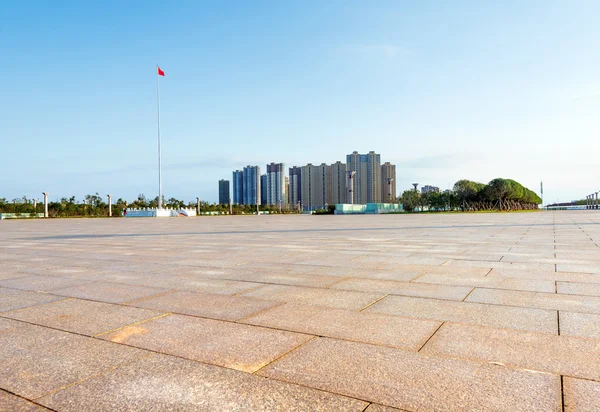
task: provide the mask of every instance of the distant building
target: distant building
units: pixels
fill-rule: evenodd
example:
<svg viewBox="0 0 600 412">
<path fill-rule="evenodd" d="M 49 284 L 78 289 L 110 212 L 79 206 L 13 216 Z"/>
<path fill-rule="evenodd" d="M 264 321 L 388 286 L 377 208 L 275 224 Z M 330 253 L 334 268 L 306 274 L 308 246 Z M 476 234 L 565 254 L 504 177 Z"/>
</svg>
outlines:
<svg viewBox="0 0 600 412">
<path fill-rule="evenodd" d="M 393 203 L 396 199 L 396 186 L 397 182 L 396 177 L 396 166 L 387 162 L 381 165 L 381 183 L 382 203 Z M 388 184 L 388 179 L 393 179 L 391 183 L 392 184 Z"/>
<path fill-rule="evenodd" d="M 297 207 L 298 203 L 302 204 L 302 168 L 297 166 L 289 168 L 289 183 L 288 198 L 289 203 L 293 208 Z"/>
<path fill-rule="evenodd" d="M 272 163 L 267 165 L 267 179 L 266 186 L 262 187 L 264 192 L 266 188 L 266 196 L 267 204 L 272 205 L 279 205 L 284 206 L 287 202 L 285 182 L 285 169 L 283 163 Z"/>
<path fill-rule="evenodd" d="M 243 168 L 243 204 L 247 205 L 251 205 L 260 204 L 261 198 L 261 183 L 260 166 L 251 166 L 249 165 Z"/>
<path fill-rule="evenodd" d="M 329 175 L 330 167 L 324 163 L 320 165 L 316 166 L 309 163 L 306 166 L 302 166 L 301 171 L 302 208 L 305 210 L 314 210 L 323 208 L 328 204 L 329 194 Z"/>
<path fill-rule="evenodd" d="M 440 188 L 435 186 L 427 185 L 423 185 L 421 191 L 422 194 L 433 193 L 440 193 Z"/>
<path fill-rule="evenodd" d="M 234 204 L 244 204 L 244 184 L 243 171 L 237 170 L 233 172 L 233 180 L 232 178 L 233 184 L 233 200 L 232 200 Z"/>
<path fill-rule="evenodd" d="M 348 198 L 346 187 L 346 164 L 338 161 L 331 165 L 330 168 L 329 177 L 330 181 L 329 186 L 329 192 L 330 196 L 329 203 L 332 204 L 342 204 L 348 202 L 347 196 Z"/>
<path fill-rule="evenodd" d="M 229 204 L 230 194 L 230 182 L 227 180 L 220 179 L 222 180 L 219 180 L 219 204 Z"/>
<path fill-rule="evenodd" d="M 267 197 L 267 189 L 266 191 L 267 185 L 267 176 L 268 175 L 265 174 L 261 175 L 261 197 L 260 195 L 262 205 L 266 205 L 268 204 Z"/>
<path fill-rule="evenodd" d="M 347 155 L 346 160 L 346 170 L 356 172 L 353 181 L 353 204 L 379 203 L 382 201 L 381 184 L 381 162 L 380 155 L 371 150 L 368 154 L 359 154 L 356 150 L 351 154 Z"/>
</svg>

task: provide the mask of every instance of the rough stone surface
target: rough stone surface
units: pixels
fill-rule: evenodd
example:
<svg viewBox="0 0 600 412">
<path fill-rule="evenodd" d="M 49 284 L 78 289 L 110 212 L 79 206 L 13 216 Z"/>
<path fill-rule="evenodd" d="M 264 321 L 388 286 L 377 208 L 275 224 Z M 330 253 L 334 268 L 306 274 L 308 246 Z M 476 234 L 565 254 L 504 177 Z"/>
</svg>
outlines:
<svg viewBox="0 0 600 412">
<path fill-rule="evenodd" d="M 513 367 L 591 379 L 600 379 L 600 370 L 597 363 L 589 360 L 594 359 L 600 359 L 600 340 L 563 336 L 557 336 L 504 329 L 497 329 L 451 323 L 446 323 L 440 329 L 427 343 L 421 351 L 425 353 L 450 356 L 487 362 L 494 362 Z"/>
<path fill-rule="evenodd" d="M 295 331 L 315 335 L 345 339 L 388 346 L 418 350 L 439 327 L 442 322 L 420 320 L 403 317 L 338 309 L 324 308 L 291 304 L 285 304 L 255 316 L 248 318 L 244 322 L 250 324 Z"/>
<path fill-rule="evenodd" d="M 372 292 L 400 295 L 424 297 L 462 301 L 471 291 L 472 287 L 440 285 L 419 283 L 402 282 L 386 280 L 356 279 L 347 279 L 331 287 L 335 289 Z"/>
<path fill-rule="evenodd" d="M 95 335 L 161 315 L 161 312 L 98 302 L 75 299 L 69 299 L 6 313 L 2 316 L 35 324 L 91 336 Z"/>
<path fill-rule="evenodd" d="M 41 293 L 4 288 L 0 287 L 0 312 L 4 312 L 12 310 L 24 308 L 41 304 L 66 299 L 63 297 Z"/>
<path fill-rule="evenodd" d="M 225 320 L 238 320 L 281 304 L 277 302 L 268 301 L 240 296 L 226 296 L 203 293 L 181 292 L 174 292 L 172 293 L 140 300 L 130 304 L 135 306 L 182 314 Z"/>
<path fill-rule="evenodd" d="M 0 334 L 0 387 L 29 399 L 33 399 L 123 363 L 129 362 L 144 355 L 145 351 L 91 338 L 37 326 L 24 324 L 24 327 L 13 329 Z"/>
<path fill-rule="evenodd" d="M 163 355 L 153 355 L 43 398 L 39 402 L 52 408 L 63 411 L 102 411 L 129 410 L 134 406 L 137 411 L 203 411 L 207 410 L 224 411 L 351 411 L 360 412 L 367 406 L 366 402 L 291 384 L 262 378 L 254 375 Z"/>
<path fill-rule="evenodd" d="M 309 335 L 300 334 L 226 322 L 179 315 L 170 315 L 123 328 L 100 337 L 110 341 L 137 347 L 248 372 L 254 372 L 280 356 L 311 339 Z"/>
<path fill-rule="evenodd" d="M 578 313 L 561 311 L 559 312 L 560 320 L 560 334 L 567 336 L 579 336 L 600 339 L 600 315 L 596 314 Z"/>
<path fill-rule="evenodd" d="M 595 412 L 600 411 L 600 382 L 564 377 L 563 383 L 565 412 Z"/>
<path fill-rule="evenodd" d="M 129 285 L 105 282 L 95 282 L 78 286 L 52 290 L 53 294 L 78 298 L 114 303 L 120 303 L 127 302 L 167 292 L 168 289 L 143 286 Z"/>
<path fill-rule="evenodd" d="M 430 356 L 403 350 L 323 338 L 317 338 L 260 371 L 261 375 L 329 391 L 407 410 L 427 410 L 446 411 L 465 410 L 524 411 L 561 411 L 560 378 L 554 375 L 514 370 L 499 366 Z"/>
<path fill-rule="evenodd" d="M 557 334 L 557 318 L 556 311 L 484 304 L 465 302 L 456 302 L 444 300 L 428 299 L 398 296 L 387 296 L 365 310 L 365 312 L 375 312 L 443 321 L 449 321 L 488 326 Z"/>
<path fill-rule="evenodd" d="M 35 404 L 27 400 L 11 394 L 4 391 L 0 390 L 0 412 L 38 412 L 49 411 L 49 409 Z"/>
</svg>

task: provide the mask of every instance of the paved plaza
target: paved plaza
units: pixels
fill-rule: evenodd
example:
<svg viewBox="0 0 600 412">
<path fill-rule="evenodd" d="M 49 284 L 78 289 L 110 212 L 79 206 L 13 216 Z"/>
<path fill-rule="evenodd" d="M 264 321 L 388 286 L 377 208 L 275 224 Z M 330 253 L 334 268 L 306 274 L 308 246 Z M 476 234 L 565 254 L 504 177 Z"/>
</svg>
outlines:
<svg viewBox="0 0 600 412">
<path fill-rule="evenodd" d="M 600 411 L 600 211 L 559 212 L 354 216 L 248 216 L 150 219 L 58 219 L 0 222 L 0 411 L 117 411 L 228 410 L 333 411 Z"/>
</svg>

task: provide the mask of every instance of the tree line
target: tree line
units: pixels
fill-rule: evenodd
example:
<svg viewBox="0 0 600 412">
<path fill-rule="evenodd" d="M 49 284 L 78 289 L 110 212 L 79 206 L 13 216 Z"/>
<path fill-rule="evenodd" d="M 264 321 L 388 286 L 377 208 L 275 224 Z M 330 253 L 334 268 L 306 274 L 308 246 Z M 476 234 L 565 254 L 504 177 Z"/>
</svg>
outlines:
<svg viewBox="0 0 600 412">
<path fill-rule="evenodd" d="M 433 192 L 422 194 L 415 190 L 405 190 L 398 200 L 403 204 L 404 210 L 409 211 L 425 210 L 434 211 L 487 211 L 498 210 L 502 211 L 521 210 L 534 210 L 542 203 L 542 199 L 534 192 L 511 179 L 495 178 L 487 184 L 466 180 L 459 180 L 454 184 L 453 189 L 439 193 Z"/>
<path fill-rule="evenodd" d="M 48 203 L 49 217 L 107 217 L 109 214 L 108 201 L 107 197 L 102 197 L 97 193 L 93 195 L 86 195 L 80 201 L 74 196 L 62 198 Z M 34 206 L 34 200 L 25 196 L 9 201 L 5 198 L 0 198 L 0 213 L 13 213 L 22 214 L 43 213 L 44 209 L 43 202 L 38 201 Z M 144 194 L 140 194 L 135 200 L 129 201 L 119 198 L 112 203 L 112 217 L 122 216 L 124 209 L 154 208 L 158 207 L 158 196 L 151 199 L 147 198 Z M 163 206 L 174 209 L 185 208 L 197 208 L 197 202 L 187 202 L 172 197 L 168 199 L 163 198 Z M 224 214 L 229 212 L 229 204 L 217 204 L 200 201 L 200 212 L 218 212 Z M 256 205 L 241 205 L 233 204 L 232 209 L 232 214 L 251 214 L 256 212 Z M 265 211 L 271 213 L 280 213 L 279 206 L 273 205 L 260 205 L 260 211 Z M 283 207 L 281 213 L 296 213 L 298 211 L 289 207 Z"/>
</svg>

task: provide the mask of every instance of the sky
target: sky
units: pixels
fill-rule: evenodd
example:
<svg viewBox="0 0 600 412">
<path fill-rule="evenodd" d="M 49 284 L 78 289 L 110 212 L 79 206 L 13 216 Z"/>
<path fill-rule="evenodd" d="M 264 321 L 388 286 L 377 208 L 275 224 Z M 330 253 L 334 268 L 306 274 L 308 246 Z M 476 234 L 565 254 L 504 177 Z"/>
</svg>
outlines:
<svg viewBox="0 0 600 412">
<path fill-rule="evenodd" d="M 158 194 L 157 149 L 157 63 L 167 75 L 160 79 L 160 98 L 164 196 L 191 201 L 197 197 L 212 202 L 218 201 L 218 179 L 231 179 L 232 171 L 250 164 L 265 170 L 268 162 L 284 162 L 286 166 L 340 162 L 352 151 L 381 153 L 381 159 L 397 165 L 397 187 L 399 194 L 414 182 L 448 188 L 461 178 L 486 183 L 496 177 L 511 178 L 537 192 L 543 180 L 545 203 L 578 199 L 600 188 L 600 35 L 598 24 L 600 4 L 597 0 L 461 1 L 361 1 L 355 0 L 251 1 L 40 1 L 6 2 L 0 10 L 0 46 L 2 85 L 0 104 L 0 198 L 42 198 L 41 192 L 48 191 L 51 199 L 97 193 L 132 200 L 142 193 L 151 198 Z"/>
</svg>

